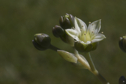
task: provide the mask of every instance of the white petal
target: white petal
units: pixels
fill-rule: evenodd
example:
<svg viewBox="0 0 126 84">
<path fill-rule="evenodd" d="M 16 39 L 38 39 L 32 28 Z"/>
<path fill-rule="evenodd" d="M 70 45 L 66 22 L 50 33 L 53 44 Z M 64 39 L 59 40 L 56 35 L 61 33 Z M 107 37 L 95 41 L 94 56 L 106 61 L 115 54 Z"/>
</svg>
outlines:
<svg viewBox="0 0 126 84">
<path fill-rule="evenodd" d="M 66 31 L 65 29 L 66 33 L 74 39 L 76 39 L 78 42 L 78 36 L 79 34 L 76 30 L 72 29 L 66 29 Z"/>
<path fill-rule="evenodd" d="M 91 41 L 87 41 L 86 43 L 82 41 L 78 41 L 81 43 L 85 45 L 91 44 Z"/>
<path fill-rule="evenodd" d="M 70 62 L 77 63 L 77 57 L 75 57 L 75 55 L 66 51 L 62 50 L 57 50 L 58 54 L 60 55 L 66 60 Z"/>
<path fill-rule="evenodd" d="M 97 34 L 93 40 L 92 41 L 93 43 L 96 42 L 100 41 L 106 38 L 105 35 L 101 34 Z"/>
<path fill-rule="evenodd" d="M 87 29 L 87 24 L 86 26 L 85 21 L 84 23 L 81 19 L 77 18 L 79 23 L 78 24 L 80 28 L 80 30 L 86 31 Z"/>
<path fill-rule="evenodd" d="M 91 41 L 87 41 L 86 45 L 87 44 L 91 44 Z"/>
<path fill-rule="evenodd" d="M 76 29 L 79 33 L 80 31 L 80 30 L 79 26 L 77 22 L 77 18 L 75 17 L 74 21 L 75 25 L 75 31 Z"/>
<path fill-rule="evenodd" d="M 103 39 L 106 38 L 105 35 L 99 33 L 99 35 L 98 33 L 95 37 L 96 39 L 103 38 Z"/>
<path fill-rule="evenodd" d="M 76 35 L 77 37 L 78 33 L 76 30 L 72 29 L 67 29 L 65 30 L 68 34 L 72 35 L 70 34 L 75 35 Z"/>
<path fill-rule="evenodd" d="M 99 32 L 101 28 L 101 19 L 96 21 L 95 21 L 90 24 L 89 23 L 88 30 L 89 31 L 91 32 L 89 33 L 95 33 L 95 34 Z"/>
</svg>

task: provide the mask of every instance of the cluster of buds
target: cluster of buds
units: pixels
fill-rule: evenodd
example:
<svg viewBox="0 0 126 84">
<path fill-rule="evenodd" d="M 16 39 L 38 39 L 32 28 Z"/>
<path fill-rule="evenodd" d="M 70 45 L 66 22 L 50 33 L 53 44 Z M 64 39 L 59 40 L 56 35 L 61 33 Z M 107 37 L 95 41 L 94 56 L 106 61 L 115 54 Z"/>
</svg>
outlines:
<svg viewBox="0 0 126 84">
<path fill-rule="evenodd" d="M 70 14 L 66 14 L 65 16 L 61 16 L 59 20 L 60 26 L 64 29 L 69 29 L 73 27 L 74 27 L 74 16 Z"/>
<path fill-rule="evenodd" d="M 71 45 L 72 47 L 74 44 L 74 39 L 69 36 L 65 31 L 65 29 L 70 29 L 74 27 L 74 16 L 70 14 L 66 14 L 65 16 L 61 16 L 59 20 L 59 22 L 60 26 L 56 25 L 57 26 L 53 27 L 52 32 L 55 37 L 60 37 L 62 41 Z"/>
</svg>

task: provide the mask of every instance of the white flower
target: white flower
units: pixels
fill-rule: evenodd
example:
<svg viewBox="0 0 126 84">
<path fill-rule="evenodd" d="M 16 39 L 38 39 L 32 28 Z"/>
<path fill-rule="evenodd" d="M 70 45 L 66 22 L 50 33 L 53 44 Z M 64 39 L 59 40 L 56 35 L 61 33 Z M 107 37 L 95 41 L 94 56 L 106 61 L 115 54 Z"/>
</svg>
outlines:
<svg viewBox="0 0 126 84">
<path fill-rule="evenodd" d="M 65 30 L 69 36 L 70 36 L 75 39 L 75 42 L 78 42 L 84 45 L 84 46 L 88 46 L 87 45 L 95 43 L 100 41 L 104 39 L 105 37 L 106 39 L 105 35 L 104 35 L 100 33 L 99 32 L 101 28 L 101 19 L 93 22 L 89 24 L 88 28 L 87 25 L 80 19 L 76 17 L 75 18 L 74 23 L 75 27 L 72 29 L 67 29 Z"/>
<path fill-rule="evenodd" d="M 80 19 L 75 17 L 75 28 L 73 29 L 66 29 L 67 34 L 69 35 L 77 41 L 78 41 L 84 44 L 88 44 L 101 41 L 102 40 L 107 37 L 103 36 L 105 35 L 99 33 L 99 32 L 101 28 L 101 19 L 93 22 L 89 24 L 88 28 L 87 25 Z"/>
</svg>

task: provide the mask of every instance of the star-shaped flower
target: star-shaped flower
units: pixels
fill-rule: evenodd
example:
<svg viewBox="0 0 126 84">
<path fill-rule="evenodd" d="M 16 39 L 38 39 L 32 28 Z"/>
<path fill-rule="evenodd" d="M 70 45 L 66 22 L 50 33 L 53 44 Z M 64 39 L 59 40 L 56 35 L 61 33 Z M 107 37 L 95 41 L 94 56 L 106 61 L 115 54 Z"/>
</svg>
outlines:
<svg viewBox="0 0 126 84">
<path fill-rule="evenodd" d="M 91 50 L 95 48 L 92 46 L 95 46 L 97 42 L 98 42 L 106 38 L 105 35 L 104 35 L 100 33 L 99 32 L 101 28 L 101 19 L 93 22 L 89 24 L 88 28 L 87 25 L 84 23 L 86 22 L 84 22 L 80 19 L 76 17 L 75 16 L 74 23 L 75 27 L 71 29 L 67 29 L 65 30 L 69 36 L 70 36 L 75 39 L 75 48 L 76 46 L 76 45 L 81 47 L 80 52 L 82 49 L 82 51 L 87 49 L 87 47 L 89 52 Z M 89 45 L 90 47 L 91 48 L 88 47 Z"/>
</svg>

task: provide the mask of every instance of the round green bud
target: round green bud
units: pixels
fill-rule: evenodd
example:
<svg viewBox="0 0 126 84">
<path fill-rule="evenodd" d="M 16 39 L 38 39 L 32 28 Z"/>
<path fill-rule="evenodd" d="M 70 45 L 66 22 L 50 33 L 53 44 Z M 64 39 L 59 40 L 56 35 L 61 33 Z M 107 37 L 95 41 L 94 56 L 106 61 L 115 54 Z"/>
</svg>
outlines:
<svg viewBox="0 0 126 84">
<path fill-rule="evenodd" d="M 122 36 L 124 37 L 120 37 L 119 42 L 119 46 L 122 51 L 126 52 L 126 36 Z"/>
<path fill-rule="evenodd" d="M 89 52 L 95 50 L 97 48 L 98 42 L 93 43 L 89 44 L 83 44 L 77 41 L 75 41 L 74 45 L 75 49 L 81 52 Z"/>
<path fill-rule="evenodd" d="M 119 79 L 119 84 L 126 84 L 126 80 L 124 76 L 121 76 Z"/>
<path fill-rule="evenodd" d="M 50 39 L 49 35 L 43 33 L 39 33 L 34 35 L 34 40 L 32 40 L 32 42 L 36 49 L 41 50 L 45 50 L 49 48 L 51 44 L 51 37 Z"/>
<path fill-rule="evenodd" d="M 39 50 L 46 50 L 44 49 L 38 44 L 33 40 L 32 41 L 32 42 L 35 48 Z"/>
<path fill-rule="evenodd" d="M 63 29 L 67 29 L 73 27 L 74 27 L 74 16 L 70 14 L 66 14 L 65 16 L 61 16 L 59 20 L 60 25 Z"/>
<path fill-rule="evenodd" d="M 55 37 L 59 37 L 63 35 L 64 33 L 64 29 L 60 28 L 62 27 L 57 25 L 54 27 L 53 26 L 52 32 Z"/>
</svg>

